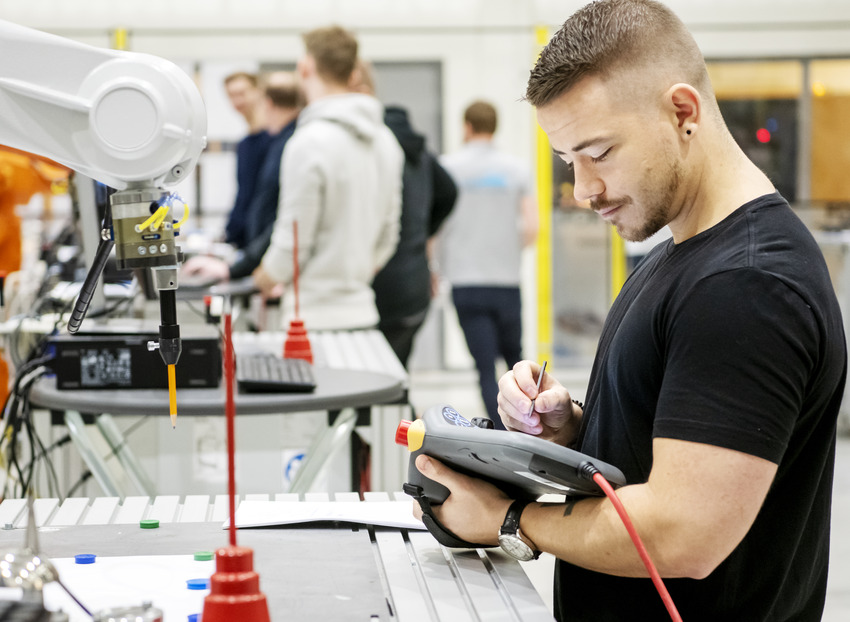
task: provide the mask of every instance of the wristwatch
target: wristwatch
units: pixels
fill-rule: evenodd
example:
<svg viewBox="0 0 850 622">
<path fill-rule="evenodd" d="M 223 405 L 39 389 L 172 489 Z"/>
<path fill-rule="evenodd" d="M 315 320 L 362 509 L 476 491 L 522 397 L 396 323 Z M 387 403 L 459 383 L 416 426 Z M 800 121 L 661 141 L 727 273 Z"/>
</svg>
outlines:
<svg viewBox="0 0 850 622">
<path fill-rule="evenodd" d="M 539 557 L 541 551 L 536 551 L 530 546 L 520 537 L 519 528 L 520 517 L 524 509 L 531 502 L 528 500 L 514 500 L 506 514 L 505 519 L 500 529 L 498 540 L 501 547 L 506 553 L 520 561 L 530 561 Z"/>
</svg>

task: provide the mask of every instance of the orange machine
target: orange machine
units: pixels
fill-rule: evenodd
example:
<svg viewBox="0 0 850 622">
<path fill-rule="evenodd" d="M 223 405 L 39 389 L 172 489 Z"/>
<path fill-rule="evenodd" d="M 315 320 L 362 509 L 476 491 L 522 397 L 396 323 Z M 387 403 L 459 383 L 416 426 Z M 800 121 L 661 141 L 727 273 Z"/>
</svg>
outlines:
<svg viewBox="0 0 850 622">
<path fill-rule="evenodd" d="M 19 270 L 21 266 L 21 223 L 15 209 L 17 205 L 27 204 L 35 193 L 56 192 L 58 185 L 66 183 L 71 170 L 48 159 L 8 147 L 0 145 L 0 280 L 10 273 Z M 0 402 L 5 400 L 8 390 L 8 366 L 0 354 Z"/>
<path fill-rule="evenodd" d="M 0 273 L 8 274 L 19 269 L 21 261 L 21 241 L 20 220 L 15 211 L 15 206 L 28 203 L 35 193 L 47 193 L 55 191 L 56 185 L 68 181 L 69 169 L 48 159 L 15 149 L 0 145 Z"/>
</svg>

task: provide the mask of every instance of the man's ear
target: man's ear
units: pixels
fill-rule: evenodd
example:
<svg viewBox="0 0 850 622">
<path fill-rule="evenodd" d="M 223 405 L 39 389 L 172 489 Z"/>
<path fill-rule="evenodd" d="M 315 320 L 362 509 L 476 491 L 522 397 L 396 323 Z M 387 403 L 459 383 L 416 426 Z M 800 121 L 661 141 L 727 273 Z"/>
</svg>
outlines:
<svg viewBox="0 0 850 622">
<path fill-rule="evenodd" d="M 316 66 L 315 59 L 309 55 L 304 55 L 297 61 L 296 68 L 296 73 L 299 80 L 303 82 L 305 80 L 310 78 L 316 71 Z"/>
<path fill-rule="evenodd" d="M 677 83 L 670 87 L 664 95 L 665 107 L 669 109 L 677 127 L 683 136 L 692 136 L 698 128 L 701 120 L 702 104 L 700 93 L 692 86 L 685 83 Z"/>
<path fill-rule="evenodd" d="M 469 141 L 474 134 L 472 124 L 468 121 L 464 121 L 464 141 Z"/>
</svg>

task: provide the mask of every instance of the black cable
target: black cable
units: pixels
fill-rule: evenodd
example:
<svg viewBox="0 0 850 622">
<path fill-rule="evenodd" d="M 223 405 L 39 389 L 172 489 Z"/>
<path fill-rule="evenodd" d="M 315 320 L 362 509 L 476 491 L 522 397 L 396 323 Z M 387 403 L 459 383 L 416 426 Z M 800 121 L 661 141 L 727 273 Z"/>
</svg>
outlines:
<svg viewBox="0 0 850 622">
<path fill-rule="evenodd" d="M 78 488 L 82 487 L 92 476 L 92 472 L 87 469 L 81 476 L 78 480 L 68 491 L 65 498 L 71 498 L 74 494 Z"/>
<path fill-rule="evenodd" d="M 9 422 L 7 428 L 11 426 L 12 433 L 10 439 L 10 464 L 15 468 L 21 488 L 20 495 L 23 496 L 32 485 L 36 464 L 35 454 L 41 441 L 38 437 L 31 419 L 31 411 L 29 399 L 29 392 L 32 384 L 46 372 L 46 368 L 38 369 L 37 367 L 33 370 L 28 370 L 18 380 L 13 392 L 14 396 L 9 413 Z M 17 448 L 17 435 L 24 427 L 29 444 L 31 460 L 25 467 L 20 464 Z M 31 366 L 37 361 L 31 361 Z M 58 485 L 58 478 L 54 479 Z"/>
<path fill-rule="evenodd" d="M 51 498 L 58 498 L 61 504 L 64 500 L 61 495 L 58 477 L 52 458 L 46 449 L 42 440 L 38 434 L 34 429 L 34 433 L 36 444 L 36 448 L 40 451 L 37 455 L 35 451 L 33 447 L 33 456 L 32 461 L 33 469 L 37 468 L 39 460 L 43 460 L 47 470 L 47 477 L 48 493 Z M 27 418 L 30 422 L 29 425 L 33 425 L 30 416 L 31 410 L 29 394 L 27 394 L 26 405 Z M 54 443 L 51 447 L 51 450 L 61 444 Z M 71 439 L 66 434 L 66 438 Z"/>
<path fill-rule="evenodd" d="M 75 334 L 79 329 L 85 317 L 101 276 L 113 247 L 115 243 L 111 236 L 101 238 L 92 263 L 83 284 L 68 323 L 68 331 Z M 111 212 L 108 202 L 101 229 L 106 232 L 108 223 L 111 229 Z"/>
<path fill-rule="evenodd" d="M 94 615 L 58 577 L 54 579 L 62 588 L 66 593 L 89 617 L 94 618 Z"/>
<path fill-rule="evenodd" d="M 33 456 L 35 452 L 35 435 L 32 423 L 22 411 L 21 418 L 25 428 L 31 456 Z M 31 457 L 30 463 L 23 468 L 26 473 L 26 477 L 22 487 L 22 496 L 26 494 L 31 488 L 33 481 L 35 469 L 34 461 Z"/>
</svg>

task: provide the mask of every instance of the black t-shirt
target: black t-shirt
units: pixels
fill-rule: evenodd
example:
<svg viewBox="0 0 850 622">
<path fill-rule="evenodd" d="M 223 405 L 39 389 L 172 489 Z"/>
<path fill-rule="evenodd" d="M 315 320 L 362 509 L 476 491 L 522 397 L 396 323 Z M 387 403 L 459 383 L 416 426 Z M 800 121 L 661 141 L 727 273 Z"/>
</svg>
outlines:
<svg viewBox="0 0 850 622">
<path fill-rule="evenodd" d="M 714 227 L 677 245 L 671 240 L 655 248 L 630 277 L 608 315 L 591 375 L 578 449 L 620 467 L 630 484 L 646 482 L 652 465 L 652 438 L 663 437 L 706 443 L 748 453 L 778 463 L 778 473 L 751 530 L 733 552 L 708 578 L 664 580 L 684 620 L 743 620 L 748 621 L 820 620 L 825 595 L 829 547 L 830 510 L 836 422 L 846 374 L 846 350 L 840 311 L 822 255 L 811 234 L 777 193 L 750 201 Z M 586 620 L 669 619 L 651 580 L 616 577 L 588 571 L 559 561 L 556 574 L 556 616 L 563 620 Z"/>
</svg>

